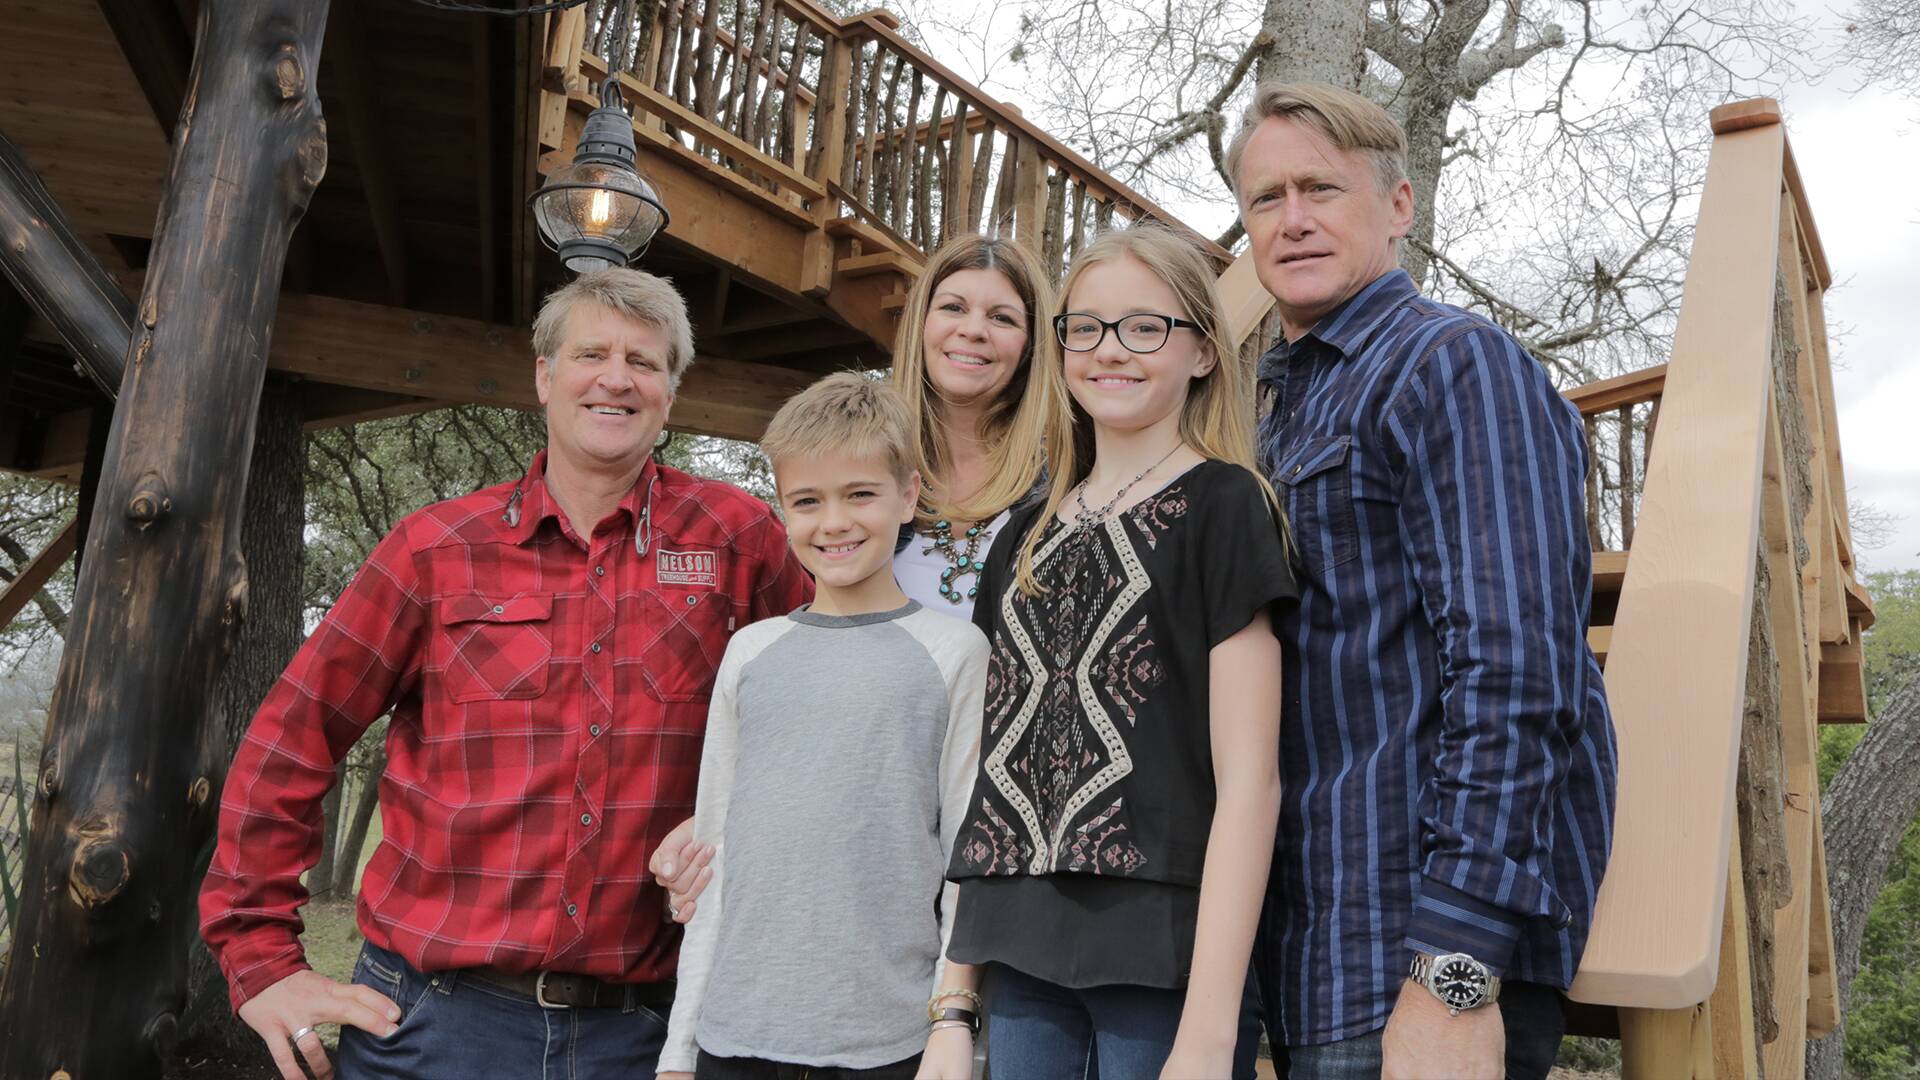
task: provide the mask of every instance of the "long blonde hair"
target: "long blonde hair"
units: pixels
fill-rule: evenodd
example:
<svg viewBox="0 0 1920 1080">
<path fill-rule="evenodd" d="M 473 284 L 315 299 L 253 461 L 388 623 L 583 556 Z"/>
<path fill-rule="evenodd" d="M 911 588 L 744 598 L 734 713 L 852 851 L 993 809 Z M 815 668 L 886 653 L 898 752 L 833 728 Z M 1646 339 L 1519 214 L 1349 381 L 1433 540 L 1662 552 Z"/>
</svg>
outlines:
<svg viewBox="0 0 1920 1080">
<path fill-rule="evenodd" d="M 1255 463 L 1253 379 L 1251 366 L 1229 339 L 1212 261 L 1190 240 L 1157 223 L 1142 223 L 1099 236 L 1076 257 L 1060 293 L 1063 303 L 1084 273 L 1095 265 L 1123 258 L 1135 259 L 1174 291 L 1186 318 L 1200 325 L 1198 331 L 1215 358 L 1211 369 L 1189 386 L 1178 430 L 1184 444 L 1206 458 L 1245 467 L 1259 481 L 1279 522 L 1281 518 L 1276 494 Z M 1045 436 L 1048 473 L 1045 511 L 1024 537 L 1017 564 L 1017 586 L 1030 597 L 1044 592 L 1035 575 L 1035 554 L 1048 522 L 1056 516 L 1067 494 L 1088 475 L 1094 460 L 1093 422 L 1067 389 L 1062 352 L 1053 333 L 1048 333 L 1032 382 L 1047 388 L 1049 399 L 1063 403 L 1053 411 Z"/>
<path fill-rule="evenodd" d="M 905 300 L 890 367 L 893 385 L 909 405 L 918 469 L 924 483 L 922 504 L 930 512 L 918 514 L 915 524 L 924 530 L 936 520 L 986 521 L 1026 496 L 1036 486 L 1043 460 L 1042 443 L 1050 409 L 1047 388 L 1037 387 L 1033 374 L 1037 346 L 1051 338 L 1050 321 L 1055 309 L 1055 295 L 1035 256 L 1012 241 L 969 234 L 953 238 L 935 251 Z M 933 293 L 950 275 L 963 270 L 995 270 L 1008 280 L 1026 308 L 1028 342 L 1012 378 L 997 399 L 987 405 L 979 434 L 987 446 L 988 478 L 981 488 L 965 501 L 954 498 L 948 485 L 947 423 L 942 402 L 930 379 L 924 355 L 926 317 Z"/>
</svg>

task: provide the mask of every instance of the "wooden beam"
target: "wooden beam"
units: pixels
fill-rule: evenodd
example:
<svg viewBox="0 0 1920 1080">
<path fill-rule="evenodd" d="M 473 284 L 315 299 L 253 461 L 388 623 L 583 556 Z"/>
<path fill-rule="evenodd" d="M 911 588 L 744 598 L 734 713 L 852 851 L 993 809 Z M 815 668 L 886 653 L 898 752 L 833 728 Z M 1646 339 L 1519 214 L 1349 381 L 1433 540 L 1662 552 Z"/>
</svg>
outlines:
<svg viewBox="0 0 1920 1080">
<path fill-rule="evenodd" d="M 497 20 L 485 18 L 469 19 L 472 60 L 472 101 L 475 112 L 475 169 L 480 309 L 483 319 L 499 318 L 500 237 L 501 223 L 498 176 L 501 164 L 496 159 L 495 118 L 496 70 L 492 62 L 492 32 Z M 567 13 L 584 16 L 584 9 L 574 8 Z"/>
<path fill-rule="evenodd" d="M 1865 723 L 1869 720 L 1864 679 L 1864 665 L 1861 644 L 1857 637 L 1851 641 L 1840 643 L 1823 643 L 1820 647 L 1820 668 L 1818 692 L 1818 719 L 1821 724 Z"/>
<path fill-rule="evenodd" d="M 193 54 L 193 39 L 173 3 L 156 0 L 98 0 L 98 5 L 148 103 L 162 136 L 171 141 L 185 102 Z"/>
<path fill-rule="evenodd" d="M 1661 396 L 1667 376 L 1668 365 L 1662 364 L 1616 377 L 1576 387 L 1565 392 L 1563 396 L 1578 407 L 1583 416 L 1613 411 L 1620 408 L 1655 400 Z"/>
<path fill-rule="evenodd" d="M 1714 1080 L 1712 1016 L 1705 1004 L 1668 1010 L 1625 1008 L 1620 1010 L 1622 1080 Z"/>
<path fill-rule="evenodd" d="M 134 304 L 95 259 L 17 146 L 0 134 L 0 238 L 0 269 L 25 299 L 48 321 L 79 359 L 83 370 L 110 399 L 118 392 L 130 340 Z"/>
<path fill-rule="evenodd" d="M 1747 905 L 1740 844 L 1737 834 L 1731 843 L 1726 902 L 1723 915 L 1719 973 L 1709 1005 L 1713 1062 L 1712 1076 L 1718 1079 L 1760 1080 L 1759 1043 L 1756 1029 Z"/>
<path fill-rule="evenodd" d="M 310 432 L 428 411 L 445 405 L 425 398 L 314 382 L 304 382 L 297 387 L 303 430 Z"/>
<path fill-rule="evenodd" d="M 1614 851 L 1600 893 L 1592 931 L 1570 996 L 1582 1001 L 1661 1010 L 1690 1009 L 1708 998 L 1718 971 L 1739 735 L 1742 723 L 1768 398 L 1782 143 L 1778 124 L 1716 136 L 1711 154 L 1664 395 L 1660 446 L 1648 469 L 1632 567 L 1621 594 L 1605 679 L 1621 756 Z"/>
<path fill-rule="evenodd" d="M 0 629 L 7 627 L 52 577 L 74 554 L 78 532 L 77 516 L 9 582 L 0 589 Z"/>
<path fill-rule="evenodd" d="M 364 193 L 391 303 L 399 308 L 407 306 L 407 262 L 405 237 L 392 168 L 393 155 L 381 144 L 375 106 L 370 97 L 381 89 L 370 62 L 365 24 L 359 8 L 360 0 L 335 0 L 330 22 L 338 99 L 344 110 L 348 137 Z M 476 173 L 487 174 L 486 156 Z"/>
</svg>

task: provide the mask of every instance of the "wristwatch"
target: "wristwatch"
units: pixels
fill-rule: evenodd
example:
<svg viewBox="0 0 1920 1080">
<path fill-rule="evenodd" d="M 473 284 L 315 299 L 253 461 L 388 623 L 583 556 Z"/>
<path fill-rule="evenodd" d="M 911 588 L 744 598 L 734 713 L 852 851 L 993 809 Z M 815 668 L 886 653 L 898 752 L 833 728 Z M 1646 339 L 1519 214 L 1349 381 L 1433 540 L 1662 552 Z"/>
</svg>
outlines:
<svg viewBox="0 0 1920 1080">
<path fill-rule="evenodd" d="M 1424 987 L 1456 1016 L 1462 1011 L 1477 1008 L 1497 1001 L 1501 980 L 1492 974 L 1486 966 L 1468 954 L 1454 953 L 1438 955 L 1416 952 L 1411 963 L 1409 977 L 1412 981 Z"/>
</svg>

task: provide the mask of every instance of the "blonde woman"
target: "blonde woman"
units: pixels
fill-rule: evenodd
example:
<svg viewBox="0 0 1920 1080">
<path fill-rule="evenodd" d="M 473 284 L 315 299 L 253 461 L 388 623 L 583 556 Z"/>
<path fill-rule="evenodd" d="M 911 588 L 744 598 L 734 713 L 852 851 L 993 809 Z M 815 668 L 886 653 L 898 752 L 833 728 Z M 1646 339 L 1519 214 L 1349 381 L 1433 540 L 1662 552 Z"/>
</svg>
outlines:
<svg viewBox="0 0 1920 1080">
<path fill-rule="evenodd" d="M 1232 1075 L 1246 973 L 1277 823 L 1281 653 L 1269 612 L 1296 596 L 1272 490 L 1254 469 L 1250 377 L 1226 339 L 1212 265 L 1192 243 L 1162 228 L 1138 227 L 1099 238 L 1079 256 L 1066 281 L 1064 308 L 1039 352 L 1029 392 L 1049 404 L 1045 498 L 1016 509 L 987 559 L 973 616 L 992 646 L 979 774 L 947 875 L 961 884 L 949 960 L 988 966 L 989 1065 L 996 1076 L 1200 1077 Z"/>
<path fill-rule="evenodd" d="M 1052 287 L 1030 251 L 1007 240 L 968 235 L 952 240 L 934 252 L 907 299 L 894 349 L 891 381 L 911 406 L 919 469 L 927 487 L 911 530 L 903 530 L 894 570 L 905 593 L 930 609 L 970 617 L 984 559 L 1012 507 L 1034 490 L 1042 468 L 1042 444 L 1051 387 L 1033 380 L 1035 343 L 1048 332 L 1053 309 Z"/>
</svg>

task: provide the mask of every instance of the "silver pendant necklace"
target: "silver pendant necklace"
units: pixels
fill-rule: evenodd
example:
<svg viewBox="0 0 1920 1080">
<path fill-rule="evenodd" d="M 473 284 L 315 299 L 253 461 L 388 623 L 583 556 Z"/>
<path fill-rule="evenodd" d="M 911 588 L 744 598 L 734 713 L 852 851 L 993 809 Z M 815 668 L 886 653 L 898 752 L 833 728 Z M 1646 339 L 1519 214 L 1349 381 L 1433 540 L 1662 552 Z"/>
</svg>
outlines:
<svg viewBox="0 0 1920 1080">
<path fill-rule="evenodd" d="M 1096 511 L 1089 510 L 1084 497 L 1087 483 L 1084 479 L 1075 487 L 1075 530 L 1088 530 L 1105 520 L 1130 489 L 1155 470 L 1181 448 L 1184 443 L 1177 443 L 1165 455 L 1119 488 L 1115 495 Z"/>
</svg>

